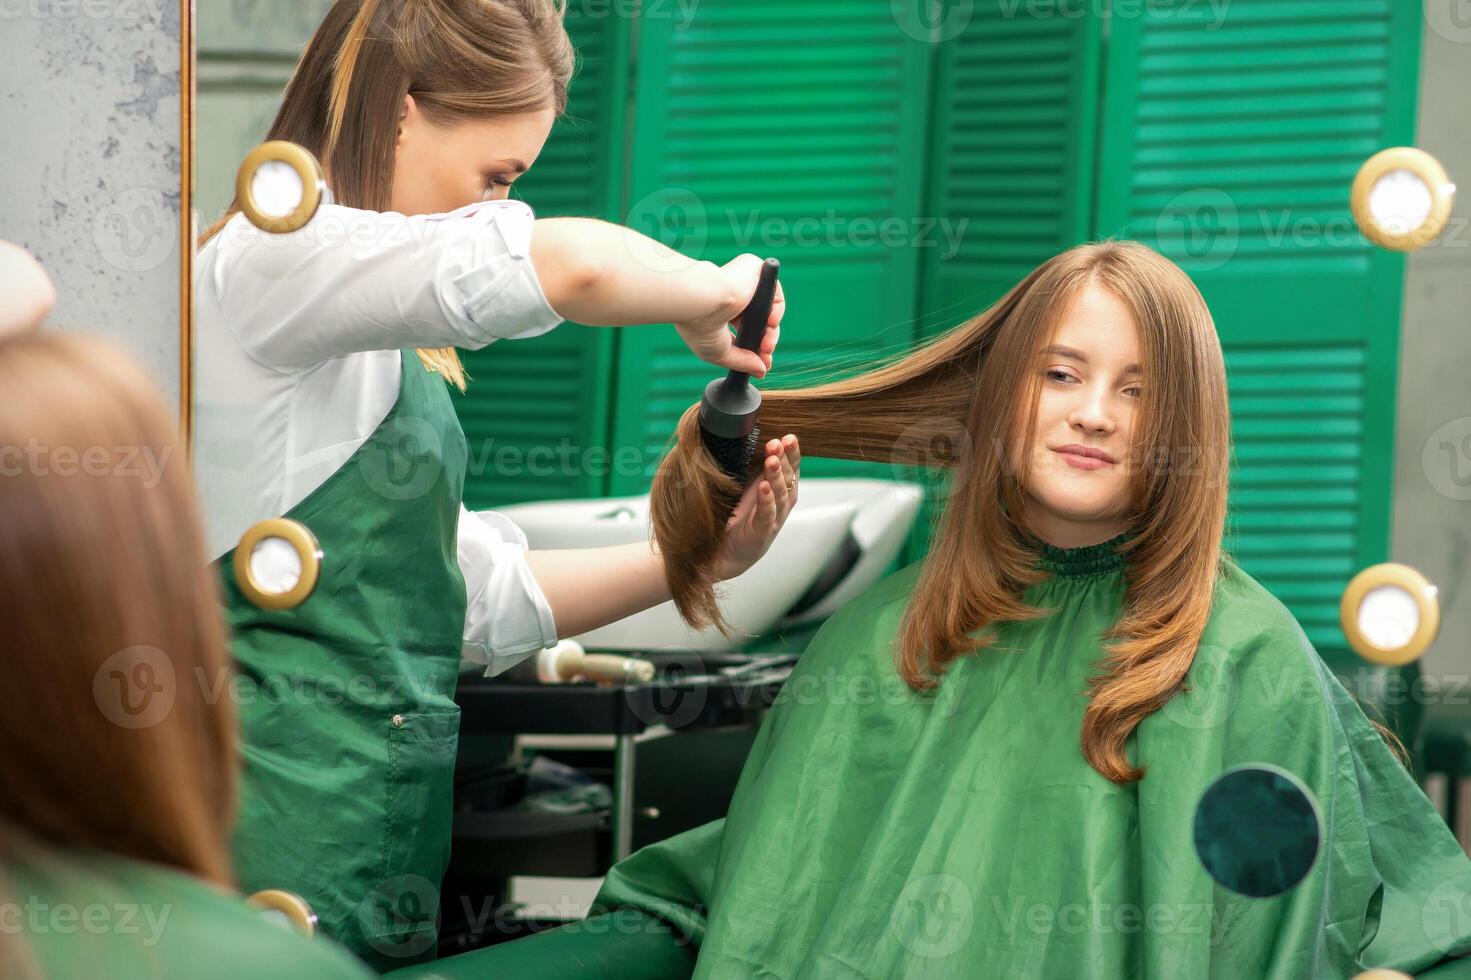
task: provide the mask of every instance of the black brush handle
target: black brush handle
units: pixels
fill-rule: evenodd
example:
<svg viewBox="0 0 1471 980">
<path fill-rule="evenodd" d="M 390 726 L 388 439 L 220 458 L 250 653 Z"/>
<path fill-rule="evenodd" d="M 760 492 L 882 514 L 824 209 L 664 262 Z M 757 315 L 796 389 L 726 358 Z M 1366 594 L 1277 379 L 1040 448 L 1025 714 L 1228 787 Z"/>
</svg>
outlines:
<svg viewBox="0 0 1471 980">
<path fill-rule="evenodd" d="M 740 315 L 735 347 L 758 353 L 774 301 L 780 263 L 776 258 L 768 258 L 763 262 L 754 296 Z M 728 376 L 728 381 L 749 377 L 746 373 L 732 370 Z"/>
<path fill-rule="evenodd" d="M 750 449 L 743 444 L 755 429 L 762 397 L 746 373 L 732 368 L 725 377 L 714 380 L 706 387 L 700 408 L 701 426 L 708 445 L 710 440 L 739 440 L 743 445 L 730 450 L 748 458 Z M 758 353 L 774 301 L 779 264 L 776 259 L 767 259 L 763 264 L 752 299 L 740 315 L 735 346 Z M 722 468 L 733 474 L 743 470 L 743 460 L 722 461 Z M 713 448 L 718 458 L 723 459 Z"/>
</svg>

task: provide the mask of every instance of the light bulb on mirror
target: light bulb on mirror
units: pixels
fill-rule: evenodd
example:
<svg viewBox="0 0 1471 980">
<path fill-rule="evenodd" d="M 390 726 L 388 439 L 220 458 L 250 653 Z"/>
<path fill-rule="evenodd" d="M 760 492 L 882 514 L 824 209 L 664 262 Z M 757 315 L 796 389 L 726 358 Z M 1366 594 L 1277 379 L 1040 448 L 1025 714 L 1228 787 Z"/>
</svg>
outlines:
<svg viewBox="0 0 1471 980">
<path fill-rule="evenodd" d="M 266 160 L 256 170 L 252 178 L 252 196 L 261 211 L 273 218 L 284 218 L 298 209 L 301 205 L 304 194 L 304 186 L 300 176 L 294 168 L 280 160 Z"/>
<path fill-rule="evenodd" d="M 237 172 L 236 199 L 242 212 L 252 224 L 264 231 L 279 234 L 294 232 L 306 226 L 315 216 L 322 204 L 334 202 L 321 166 L 312 153 L 299 145 L 285 141 L 269 141 L 258 146 L 247 155 Z"/>
<path fill-rule="evenodd" d="M 272 518 L 253 525 L 241 536 L 234 553 L 233 567 L 236 584 L 245 598 L 261 609 L 286 610 L 300 605 L 310 597 L 319 579 L 323 554 L 314 535 L 304 524 L 285 518 Z"/>
<path fill-rule="evenodd" d="M 255 545 L 250 556 L 251 575 L 261 590 L 278 595 L 288 593 L 300 583 L 302 572 L 301 556 L 293 545 L 285 539 L 273 536 L 264 538 Z"/>
<path fill-rule="evenodd" d="M 1448 222 L 1454 199 L 1455 187 L 1439 162 L 1428 153 L 1413 147 L 1395 147 L 1376 153 L 1361 166 L 1351 188 L 1351 209 L 1355 220 L 1366 238 L 1385 249 L 1406 252 L 1422 248 L 1440 235 Z"/>
<path fill-rule="evenodd" d="M 319 918 L 306 901 L 294 893 L 277 889 L 268 889 L 254 893 L 246 899 L 246 904 L 260 912 L 264 918 L 276 925 L 292 929 L 307 937 L 315 936 Z"/>
<path fill-rule="evenodd" d="M 1365 660 L 1384 666 L 1402 666 L 1416 660 L 1434 642 L 1439 626 L 1438 589 L 1417 570 L 1399 563 L 1383 563 L 1366 568 L 1351 580 L 1340 599 L 1340 624 L 1349 643 Z"/>
</svg>

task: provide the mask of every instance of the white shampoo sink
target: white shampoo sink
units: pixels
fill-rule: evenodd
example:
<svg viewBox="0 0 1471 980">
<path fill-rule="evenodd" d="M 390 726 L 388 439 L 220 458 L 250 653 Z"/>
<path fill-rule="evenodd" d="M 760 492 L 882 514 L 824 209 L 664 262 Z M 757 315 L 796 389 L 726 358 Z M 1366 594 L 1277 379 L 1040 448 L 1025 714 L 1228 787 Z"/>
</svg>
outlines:
<svg viewBox="0 0 1471 980">
<path fill-rule="evenodd" d="M 779 627 L 825 618 L 877 580 L 902 549 L 918 511 L 923 493 L 917 484 L 883 480 L 804 477 L 798 503 L 767 554 L 744 575 L 716 586 L 723 612 L 734 631 L 729 639 L 712 629 L 693 631 L 681 620 L 671 601 L 573 638 L 588 650 L 651 651 L 674 649 L 727 650 Z M 633 497 L 548 501 L 497 508 L 524 531 L 532 549 L 589 548 L 648 540 L 650 533 L 648 494 Z"/>
</svg>

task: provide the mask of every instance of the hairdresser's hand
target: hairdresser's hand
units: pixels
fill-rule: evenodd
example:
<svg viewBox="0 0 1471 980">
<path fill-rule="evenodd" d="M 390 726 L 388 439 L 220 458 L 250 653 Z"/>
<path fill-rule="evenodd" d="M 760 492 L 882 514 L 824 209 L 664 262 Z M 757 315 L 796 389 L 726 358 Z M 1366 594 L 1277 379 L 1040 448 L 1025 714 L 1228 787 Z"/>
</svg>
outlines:
<svg viewBox="0 0 1471 980">
<path fill-rule="evenodd" d="M 800 471 L 800 454 L 797 436 L 788 434 L 781 440 L 768 440 L 763 449 L 766 457 L 761 475 L 750 483 L 730 518 L 724 543 L 715 558 L 715 573 L 721 581 L 744 573 L 766 553 L 797 501 L 797 483 Z"/>
<path fill-rule="evenodd" d="M 762 379 L 772 366 L 772 356 L 778 341 L 780 324 L 785 308 L 783 290 L 778 280 L 765 335 L 758 353 L 736 348 L 731 328 L 754 295 L 763 263 L 762 258 L 748 252 L 717 268 L 714 280 L 717 295 L 713 297 L 709 312 L 696 319 L 674 324 L 676 329 L 689 348 L 701 359 L 724 368 L 738 370 Z"/>
</svg>

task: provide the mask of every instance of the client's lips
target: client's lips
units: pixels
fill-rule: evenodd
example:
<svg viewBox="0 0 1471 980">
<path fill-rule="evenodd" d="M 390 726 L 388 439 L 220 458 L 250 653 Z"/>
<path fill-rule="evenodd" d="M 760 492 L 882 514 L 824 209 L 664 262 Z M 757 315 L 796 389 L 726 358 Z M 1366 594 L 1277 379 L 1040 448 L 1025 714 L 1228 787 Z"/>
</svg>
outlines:
<svg viewBox="0 0 1471 980">
<path fill-rule="evenodd" d="M 1060 454 L 1068 464 L 1077 468 L 1087 470 L 1096 470 L 1113 464 L 1117 462 L 1111 455 L 1099 449 L 1073 444 L 1057 447 L 1053 450 Z"/>
</svg>

